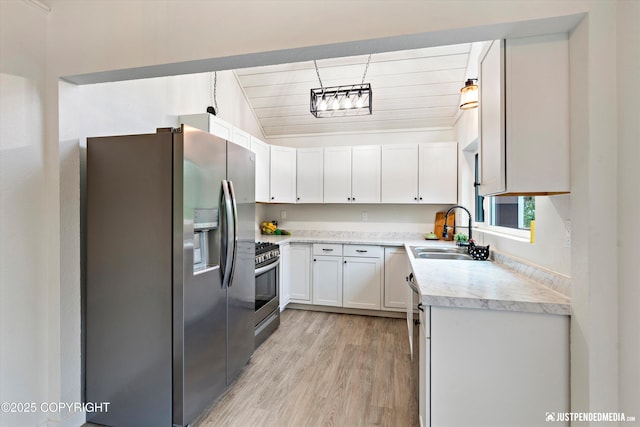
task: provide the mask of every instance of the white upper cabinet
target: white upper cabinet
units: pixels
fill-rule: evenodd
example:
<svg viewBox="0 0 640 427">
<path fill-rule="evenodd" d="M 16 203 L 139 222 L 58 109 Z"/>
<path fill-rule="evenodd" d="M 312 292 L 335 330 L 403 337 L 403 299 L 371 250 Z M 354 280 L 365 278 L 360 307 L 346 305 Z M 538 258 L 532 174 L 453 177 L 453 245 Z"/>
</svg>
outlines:
<svg viewBox="0 0 640 427">
<path fill-rule="evenodd" d="M 296 195 L 296 149 L 294 148 L 272 145 L 270 146 L 270 201 L 276 203 L 295 203 Z"/>
<path fill-rule="evenodd" d="M 231 141 L 232 132 L 233 126 L 221 119 L 208 113 L 202 113 L 198 114 L 184 115 L 178 117 L 180 122 L 193 127 L 203 130 L 228 141 Z"/>
<path fill-rule="evenodd" d="M 326 147 L 324 150 L 324 203 L 351 203 L 351 147 Z"/>
<path fill-rule="evenodd" d="M 514 195 L 557 194 L 570 192 L 569 121 L 569 57 L 568 34 L 557 34 L 495 41 L 480 55 L 479 98 L 480 112 L 480 191 L 481 195 L 508 194 Z"/>
<path fill-rule="evenodd" d="M 380 146 L 356 146 L 352 147 L 352 163 L 351 186 L 351 202 L 356 203 L 380 203 L 381 171 L 381 151 Z"/>
<path fill-rule="evenodd" d="M 449 204 L 457 202 L 457 142 L 437 142 L 435 143 L 405 144 L 382 146 L 382 203 L 402 203 Z"/>
<path fill-rule="evenodd" d="M 400 144 L 396 145 L 382 145 L 381 195 L 382 203 L 418 203 L 418 144 Z"/>
<path fill-rule="evenodd" d="M 251 135 L 248 133 L 238 128 L 233 127 L 231 135 L 231 141 L 236 144 L 241 146 L 247 149 L 251 149 L 250 138 L 251 140 Z"/>
<path fill-rule="evenodd" d="M 457 203 L 457 142 L 440 142 L 438 143 L 419 143 L 419 190 L 418 197 L 419 203 L 436 204 L 453 204 Z"/>
<path fill-rule="evenodd" d="M 504 41 L 495 40 L 481 53 L 479 67 L 479 123 L 480 159 L 481 165 L 479 190 L 481 194 L 493 194 L 504 192 L 506 188 L 505 181 L 505 143 L 504 67 Z"/>
<path fill-rule="evenodd" d="M 296 190 L 297 194 L 296 203 L 323 203 L 323 188 L 324 148 L 299 148 L 297 151 L 297 181 Z"/>
<path fill-rule="evenodd" d="M 256 197 L 256 202 L 268 202 L 270 199 L 270 152 L 269 145 L 256 138 L 251 135 L 250 145 L 252 150 L 256 155 L 256 168 L 255 173 L 256 183 L 255 187 Z"/>
<path fill-rule="evenodd" d="M 336 147 L 328 147 L 324 149 L 324 203 L 380 203 L 380 146 Z"/>
</svg>

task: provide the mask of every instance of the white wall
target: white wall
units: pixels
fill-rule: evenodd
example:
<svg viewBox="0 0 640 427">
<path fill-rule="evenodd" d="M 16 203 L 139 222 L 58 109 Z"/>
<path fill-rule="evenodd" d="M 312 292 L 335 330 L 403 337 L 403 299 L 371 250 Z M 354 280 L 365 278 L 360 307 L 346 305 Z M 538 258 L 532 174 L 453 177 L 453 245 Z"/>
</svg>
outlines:
<svg viewBox="0 0 640 427">
<path fill-rule="evenodd" d="M 69 193 L 65 157 L 59 138 L 58 77 L 69 75 L 163 64 L 162 70 L 178 62 L 345 42 L 334 49 L 348 55 L 368 49 L 402 48 L 419 39 L 428 45 L 456 43 L 512 35 L 523 26 L 540 28 L 550 23 L 531 20 L 586 12 L 588 17 L 572 35 L 572 46 L 576 52 L 572 69 L 572 180 L 571 213 L 574 240 L 571 255 L 571 275 L 573 279 L 572 356 L 572 402 L 574 410 L 618 409 L 617 331 L 618 304 L 616 267 L 624 267 L 619 280 L 633 280 L 635 257 L 632 251 L 618 253 L 615 240 L 618 220 L 616 193 L 619 172 L 631 178 L 634 170 L 627 161 L 617 170 L 617 125 L 621 125 L 620 134 L 635 131 L 631 122 L 618 123 L 616 112 L 616 77 L 628 76 L 616 69 L 615 42 L 634 37 L 634 25 L 621 26 L 616 34 L 617 5 L 623 1 L 530 0 L 505 2 L 500 0 L 474 1 L 380 1 L 373 7 L 365 0 L 335 3 L 317 0 L 302 2 L 273 1 L 221 2 L 184 1 L 178 2 L 118 2 L 99 0 L 88 2 L 53 0 L 51 13 L 46 20 L 32 17 L 33 12 L 24 13 L 25 4 L 6 1 L 2 3 L 2 68 L 10 64 L 39 75 L 46 72 L 45 122 L 47 138 L 43 148 L 40 136 L 34 140 L 40 156 L 44 155 L 44 164 L 30 156 L 26 162 L 44 172 L 45 183 L 38 179 L 30 201 L 13 205 L 17 210 L 11 211 L 2 203 L 3 246 L 6 227 L 26 229 L 27 221 L 35 210 L 45 229 L 43 258 L 26 270 L 3 266 L 18 283 L 27 283 L 24 298 L 14 298 L 12 311 L 30 313 L 27 325 L 39 318 L 39 309 L 47 313 L 47 340 L 39 338 L 39 326 L 27 327 L 23 331 L 35 334 L 34 344 L 45 342 L 53 350 L 70 344 L 59 334 L 80 321 L 75 314 L 63 311 L 59 300 L 65 296 L 62 276 L 78 251 L 64 246 L 61 233 L 77 224 L 79 215 L 62 218 L 61 196 Z M 56 351 L 43 356 L 49 363 L 43 375 L 30 375 L 19 380 L 2 365 L 3 386 L 12 391 L 23 388 L 30 398 L 39 399 L 45 389 L 49 400 L 60 398 L 60 377 L 71 375 Z M 23 363 L 40 347 L 21 346 L 20 340 L 11 339 L 12 355 Z M 23 187 L 23 181 L 7 175 L 3 166 L 2 191 L 18 193 Z M 635 382 L 625 383 L 620 388 L 620 402 L 638 402 Z M 317 16 L 331 16 L 335 21 L 331 32 L 311 32 Z M 637 335 L 625 332 L 631 343 L 622 347 L 621 360 L 637 351 Z M 41 60 L 42 31 L 47 29 L 47 67 Z M 17 46 L 20 39 L 20 53 L 5 54 L 4 37 Z M 363 42 L 357 41 L 420 33 L 424 36 Z M 631 206 L 624 219 L 640 217 L 637 206 Z M 332 57 L 334 46 L 312 50 Z M 251 57 L 253 63 L 270 61 L 269 55 Z M 629 138 L 625 136 L 624 154 L 633 149 Z M 25 41 L 37 39 L 37 49 Z M 602 218 L 612 218 L 605 230 Z M 626 284 L 620 287 L 626 291 L 634 288 Z M 624 45 L 629 51 L 638 44 Z M 634 88 L 630 81 L 622 87 Z M 363 17 L 353 22 L 351 16 Z"/>
<path fill-rule="evenodd" d="M 343 231 L 369 232 L 426 233 L 434 231 L 435 212 L 446 211 L 449 205 L 405 205 L 347 204 L 275 204 L 266 206 L 261 220 L 278 220 L 279 228 L 294 230 Z M 282 211 L 286 212 L 286 219 L 282 218 Z M 367 219 L 362 219 L 364 211 Z"/>
<path fill-rule="evenodd" d="M 47 15 L 26 3 L 1 1 L 0 6 L 0 258 L 0 402 L 42 402 L 48 398 L 47 384 L 50 356 L 47 339 L 48 303 L 48 290 L 51 285 L 48 277 L 46 244 L 47 232 L 45 149 L 45 103 L 46 37 Z M 0 411 L 0 426 L 35 425 L 45 420 L 46 416 L 40 413 L 16 414 Z"/>
</svg>

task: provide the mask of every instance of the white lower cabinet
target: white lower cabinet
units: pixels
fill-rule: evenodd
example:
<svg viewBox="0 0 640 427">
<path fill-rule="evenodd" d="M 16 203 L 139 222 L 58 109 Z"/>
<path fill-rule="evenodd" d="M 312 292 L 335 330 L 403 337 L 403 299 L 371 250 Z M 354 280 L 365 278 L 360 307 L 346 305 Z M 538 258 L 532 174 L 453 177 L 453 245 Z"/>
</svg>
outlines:
<svg viewBox="0 0 640 427">
<path fill-rule="evenodd" d="M 419 397 L 419 422 L 421 427 L 431 426 L 430 421 L 430 401 L 431 403 L 430 386 L 431 364 L 430 357 L 431 353 L 430 344 L 430 327 L 429 323 L 430 317 L 430 307 L 426 305 L 420 313 L 419 350 Z"/>
<path fill-rule="evenodd" d="M 382 270 L 382 259 L 370 257 L 346 257 L 345 255 L 343 265 L 343 307 L 377 310 L 381 310 Z"/>
<path fill-rule="evenodd" d="M 333 306 L 342 307 L 342 290 L 343 286 L 342 267 L 342 256 L 336 256 L 314 255 L 313 262 L 313 304 L 329 306 Z"/>
<path fill-rule="evenodd" d="M 547 426 L 546 413 L 568 412 L 570 407 L 569 372 L 569 316 L 547 314 L 431 306 L 421 312 L 419 400 L 420 422 L 422 427 L 489 425 L 496 427 L 527 426 Z M 568 425 L 567 421 L 553 424 Z"/>
<path fill-rule="evenodd" d="M 312 302 L 312 289 L 311 285 L 312 281 L 312 266 L 311 264 L 312 248 L 310 244 L 297 244 L 291 243 L 289 251 L 288 273 L 290 302 L 309 304 Z"/>
<path fill-rule="evenodd" d="M 291 269 L 291 245 L 287 244 L 279 246 L 280 252 L 279 281 L 279 301 L 280 311 L 284 310 L 290 301 L 290 287 L 292 270 Z"/>
<path fill-rule="evenodd" d="M 396 311 L 405 311 L 407 302 L 407 287 L 406 278 L 411 271 L 410 264 L 405 249 L 398 247 L 388 247 L 384 249 L 384 289 L 383 308 L 387 310 Z"/>
</svg>

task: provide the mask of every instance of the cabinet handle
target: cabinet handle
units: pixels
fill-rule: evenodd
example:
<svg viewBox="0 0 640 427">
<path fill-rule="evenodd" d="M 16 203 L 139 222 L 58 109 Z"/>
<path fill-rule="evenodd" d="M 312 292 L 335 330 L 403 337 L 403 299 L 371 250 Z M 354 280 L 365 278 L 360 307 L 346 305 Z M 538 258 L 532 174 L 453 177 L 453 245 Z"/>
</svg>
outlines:
<svg viewBox="0 0 640 427">
<path fill-rule="evenodd" d="M 352 198 L 348 197 L 347 200 L 350 201 L 351 199 Z"/>
<path fill-rule="evenodd" d="M 421 198 L 420 196 L 419 200 L 423 200 L 422 196 Z"/>
<path fill-rule="evenodd" d="M 352 201 L 355 201 L 356 200 L 354 196 L 352 199 Z"/>
<path fill-rule="evenodd" d="M 312 260 L 315 262 L 318 260 L 314 259 Z"/>
<path fill-rule="evenodd" d="M 368 250 L 364 250 L 358 249 L 355 251 L 359 253 L 364 253 L 368 252 Z"/>
<path fill-rule="evenodd" d="M 414 197 L 414 200 L 416 201 L 419 199 L 416 197 Z"/>
<path fill-rule="evenodd" d="M 321 249 L 326 252 L 332 252 L 333 250 L 334 249 L 325 248 Z"/>
<path fill-rule="evenodd" d="M 348 261 L 344 260 L 344 264 L 348 263 L 346 262 Z"/>
<path fill-rule="evenodd" d="M 417 306 L 418 310 L 419 310 L 423 312 L 424 312 L 423 304 L 420 301 L 420 304 L 419 302 Z"/>
<path fill-rule="evenodd" d="M 300 200 L 300 197 L 297 197 L 297 200 Z"/>
<path fill-rule="evenodd" d="M 272 195 L 271 200 L 274 200 L 276 198 L 273 196 Z"/>
</svg>

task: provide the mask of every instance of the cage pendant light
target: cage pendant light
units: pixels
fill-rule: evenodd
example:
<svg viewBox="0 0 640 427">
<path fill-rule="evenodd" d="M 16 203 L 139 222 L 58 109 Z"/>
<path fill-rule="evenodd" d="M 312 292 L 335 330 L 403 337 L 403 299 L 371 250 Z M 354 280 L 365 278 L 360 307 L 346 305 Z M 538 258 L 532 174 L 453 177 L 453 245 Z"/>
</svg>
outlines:
<svg viewBox="0 0 640 427">
<path fill-rule="evenodd" d="M 322 82 L 316 61 L 314 59 L 314 64 L 320 85 L 320 88 L 311 89 L 310 94 L 310 112 L 317 118 L 369 115 L 372 115 L 372 91 L 370 83 L 364 83 L 372 55 L 369 55 L 361 83 L 359 84 L 324 87 Z"/>
</svg>

